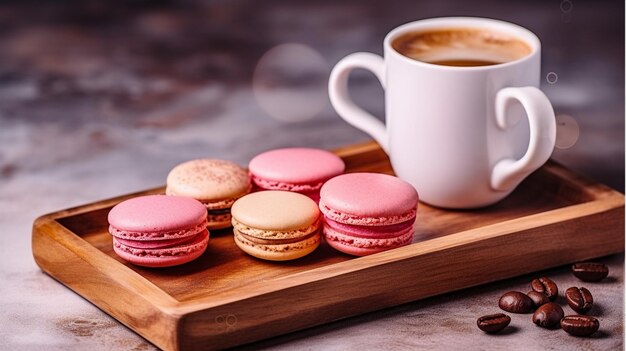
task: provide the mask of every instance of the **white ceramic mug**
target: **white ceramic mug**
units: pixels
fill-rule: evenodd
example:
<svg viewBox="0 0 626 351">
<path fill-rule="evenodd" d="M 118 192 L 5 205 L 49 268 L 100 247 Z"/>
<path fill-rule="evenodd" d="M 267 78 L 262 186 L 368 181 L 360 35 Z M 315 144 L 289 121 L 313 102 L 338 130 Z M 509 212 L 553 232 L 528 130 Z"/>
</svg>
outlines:
<svg viewBox="0 0 626 351">
<path fill-rule="evenodd" d="M 330 100 L 337 113 L 347 122 L 371 135 L 389 156 L 396 175 L 414 185 L 420 194 L 420 200 L 435 206 L 449 208 L 475 208 L 490 205 L 506 197 L 522 180 L 548 160 L 554 148 L 556 135 L 556 126 L 554 112 L 549 100 L 538 88 L 540 81 L 540 41 L 533 33 L 519 26 L 496 20 L 480 18 L 451 17 L 421 20 L 403 25 L 391 31 L 384 39 L 384 58 L 371 53 L 354 53 L 342 59 L 333 69 L 329 81 Z M 414 31 L 426 31 L 451 28 L 486 29 L 510 35 L 523 41 L 530 47 L 530 54 L 514 61 L 487 66 L 455 67 L 426 63 L 404 56 L 392 48 L 392 41 L 400 35 Z M 347 83 L 350 72 L 357 67 L 371 71 L 380 81 L 385 91 L 385 124 L 354 104 L 349 96 Z"/>
</svg>

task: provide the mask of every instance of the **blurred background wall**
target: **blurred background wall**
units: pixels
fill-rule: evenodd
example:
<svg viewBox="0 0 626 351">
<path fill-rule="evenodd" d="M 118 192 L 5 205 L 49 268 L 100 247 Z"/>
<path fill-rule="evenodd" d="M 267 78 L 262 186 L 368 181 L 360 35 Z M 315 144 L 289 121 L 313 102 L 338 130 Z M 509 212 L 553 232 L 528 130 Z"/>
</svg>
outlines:
<svg viewBox="0 0 626 351">
<path fill-rule="evenodd" d="M 326 90 L 328 72 L 342 56 L 355 51 L 382 52 L 382 39 L 389 30 L 402 23 L 421 18 L 457 15 L 491 17 L 517 23 L 534 31 L 543 40 L 543 88 L 560 116 L 561 148 L 556 150 L 553 158 L 622 190 L 624 185 L 624 1 L 539 1 L 273 1 L 87 1 L 4 1 L 0 5 L 0 175 L 3 199 L 13 182 L 24 183 L 34 175 L 45 193 L 50 182 L 74 183 L 93 176 L 98 184 L 83 184 L 85 188 L 107 196 L 162 183 L 165 172 L 178 161 L 201 156 L 220 156 L 244 163 L 262 149 L 291 145 L 334 147 L 368 138 L 339 119 L 329 105 Z M 374 78 L 360 71 L 351 78 L 355 100 L 382 117 L 383 105 L 382 90 Z"/>
</svg>

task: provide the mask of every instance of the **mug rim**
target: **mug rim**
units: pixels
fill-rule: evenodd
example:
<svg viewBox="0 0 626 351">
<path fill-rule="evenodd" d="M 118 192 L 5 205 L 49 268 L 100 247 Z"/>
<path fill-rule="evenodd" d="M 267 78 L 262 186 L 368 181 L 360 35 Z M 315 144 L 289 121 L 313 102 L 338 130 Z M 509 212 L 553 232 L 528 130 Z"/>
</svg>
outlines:
<svg viewBox="0 0 626 351">
<path fill-rule="evenodd" d="M 478 17 L 453 16 L 451 17 L 437 17 L 418 20 L 406 23 L 395 28 L 386 35 L 383 42 L 385 55 L 390 54 L 399 59 L 408 63 L 433 69 L 460 71 L 480 71 L 496 69 L 520 64 L 530 60 L 540 53 L 541 44 L 539 38 L 531 31 L 519 25 L 497 19 Z M 529 54 L 515 60 L 486 66 L 447 66 L 430 63 L 407 57 L 396 50 L 392 47 L 391 42 L 400 35 L 418 29 L 437 29 L 442 27 L 449 28 L 458 28 L 469 29 L 478 28 L 482 29 L 486 28 L 501 31 L 514 36 L 523 41 L 530 47 L 531 51 Z"/>
</svg>

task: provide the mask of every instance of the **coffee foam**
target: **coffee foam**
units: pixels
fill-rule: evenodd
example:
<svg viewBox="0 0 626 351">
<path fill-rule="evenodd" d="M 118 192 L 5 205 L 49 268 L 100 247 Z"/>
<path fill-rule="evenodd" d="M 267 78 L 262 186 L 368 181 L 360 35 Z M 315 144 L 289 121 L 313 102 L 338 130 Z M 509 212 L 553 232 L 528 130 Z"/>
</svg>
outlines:
<svg viewBox="0 0 626 351">
<path fill-rule="evenodd" d="M 517 38 L 506 34 L 488 30 L 466 29 L 443 29 L 434 31 L 412 32 L 404 34 L 393 40 L 392 47 L 401 54 L 416 60 L 431 63 L 442 61 L 472 60 L 493 62 L 494 64 L 514 61 L 530 54 L 531 50 L 528 44 Z"/>
</svg>

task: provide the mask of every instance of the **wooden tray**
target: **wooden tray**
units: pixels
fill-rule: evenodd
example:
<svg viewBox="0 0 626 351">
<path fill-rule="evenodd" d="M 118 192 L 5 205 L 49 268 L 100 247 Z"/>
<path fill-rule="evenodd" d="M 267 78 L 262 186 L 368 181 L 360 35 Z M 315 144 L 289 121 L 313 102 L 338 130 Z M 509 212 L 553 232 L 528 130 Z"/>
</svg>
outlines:
<svg viewBox="0 0 626 351">
<path fill-rule="evenodd" d="M 231 231 L 213 233 L 207 253 L 191 264 L 165 269 L 147 269 L 126 264 L 113 253 L 111 239 L 107 231 L 107 212 L 118 202 L 139 195 L 163 192 L 163 187 L 61 211 L 40 217 L 34 222 L 32 244 L 34 257 L 41 269 L 159 347 L 168 350 L 192 350 L 225 348 L 258 340 L 374 310 L 556 266 L 624 251 L 624 195 L 576 174 L 551 161 L 523 182 L 513 194 L 495 206 L 476 211 L 447 211 L 419 204 L 415 244 L 362 258 L 352 258 L 323 245 L 311 255 L 292 262 L 274 263 L 258 260 L 245 254 L 235 246 Z M 392 173 L 388 159 L 375 143 L 371 142 L 335 150 L 345 160 L 348 172 L 361 171 Z"/>
</svg>

